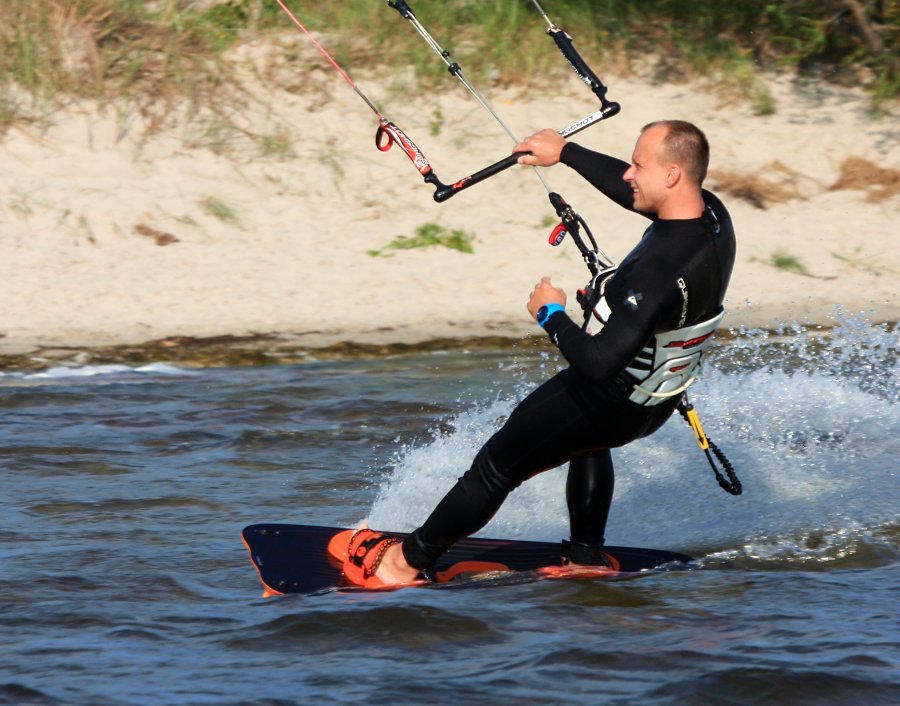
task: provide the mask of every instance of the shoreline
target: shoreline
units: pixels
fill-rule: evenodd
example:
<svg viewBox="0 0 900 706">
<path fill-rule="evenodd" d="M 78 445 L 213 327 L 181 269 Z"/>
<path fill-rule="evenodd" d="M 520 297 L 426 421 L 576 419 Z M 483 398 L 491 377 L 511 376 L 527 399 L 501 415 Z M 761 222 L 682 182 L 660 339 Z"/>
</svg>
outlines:
<svg viewBox="0 0 900 706">
<path fill-rule="evenodd" d="M 300 338 L 276 333 L 201 337 L 177 336 L 138 343 L 94 346 L 52 346 L 19 353 L 0 353 L 0 374 L 41 372 L 56 367 L 79 367 L 91 365 L 124 365 L 137 366 L 155 363 L 202 367 L 256 366 L 313 363 L 322 361 L 353 360 L 451 352 L 479 352 L 514 349 L 536 352 L 559 353 L 542 331 L 515 337 L 486 334 L 466 336 L 400 340 L 383 333 L 381 340 L 343 340 L 315 346 L 304 344 Z M 802 324 L 786 323 L 776 328 L 745 327 L 740 330 L 726 328 L 716 331 L 716 343 L 732 341 L 765 332 L 771 343 L 800 334 L 827 337 L 842 324 Z M 898 327 L 898 321 L 869 321 L 871 326 Z"/>
</svg>

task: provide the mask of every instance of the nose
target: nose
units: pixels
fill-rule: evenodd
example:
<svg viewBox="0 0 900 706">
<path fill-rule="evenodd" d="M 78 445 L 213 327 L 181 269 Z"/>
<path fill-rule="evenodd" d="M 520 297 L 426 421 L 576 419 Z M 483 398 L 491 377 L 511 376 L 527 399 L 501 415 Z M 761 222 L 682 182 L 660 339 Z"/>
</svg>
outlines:
<svg viewBox="0 0 900 706">
<path fill-rule="evenodd" d="M 623 173 L 622 179 L 628 182 L 632 181 L 634 177 L 635 170 L 633 164 Z"/>
</svg>

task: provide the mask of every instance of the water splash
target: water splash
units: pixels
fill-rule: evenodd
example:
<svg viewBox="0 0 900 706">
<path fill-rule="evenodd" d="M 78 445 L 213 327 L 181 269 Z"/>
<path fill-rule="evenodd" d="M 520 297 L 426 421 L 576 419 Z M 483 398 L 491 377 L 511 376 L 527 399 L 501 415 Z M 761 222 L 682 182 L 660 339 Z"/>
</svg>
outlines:
<svg viewBox="0 0 900 706">
<path fill-rule="evenodd" d="M 743 331 L 734 339 L 719 344 L 691 395 L 707 432 L 732 461 L 744 485 L 744 495 L 735 498 L 721 491 L 688 426 L 676 417 L 655 435 L 614 451 L 617 474 L 616 494 L 606 531 L 609 543 L 664 547 L 696 553 L 745 552 L 747 546 L 768 546 L 774 541 L 779 550 L 805 555 L 809 538 L 823 533 L 838 542 L 858 542 L 858 534 L 893 524 L 900 501 L 896 480 L 900 444 L 899 385 L 896 373 L 900 331 L 896 325 L 874 325 L 860 318 L 843 318 L 830 332 L 790 326 L 778 331 Z M 524 393 L 549 374 L 537 370 L 522 383 L 516 395 L 491 400 L 454 416 L 431 444 L 400 448 L 367 519 L 372 526 L 409 530 L 421 523 Z M 569 534 L 564 497 L 565 469 L 556 469 L 531 480 L 515 491 L 481 535 L 557 540 Z"/>
<path fill-rule="evenodd" d="M 755 570 L 781 569 L 787 564 L 804 570 L 837 568 L 848 569 L 864 568 L 890 564 L 897 561 L 900 554 L 900 525 L 890 522 L 872 529 L 847 519 L 843 526 L 809 531 L 776 533 L 753 537 L 743 545 L 710 552 L 700 562 L 705 567 L 726 566 L 730 568 L 751 568 Z"/>
</svg>

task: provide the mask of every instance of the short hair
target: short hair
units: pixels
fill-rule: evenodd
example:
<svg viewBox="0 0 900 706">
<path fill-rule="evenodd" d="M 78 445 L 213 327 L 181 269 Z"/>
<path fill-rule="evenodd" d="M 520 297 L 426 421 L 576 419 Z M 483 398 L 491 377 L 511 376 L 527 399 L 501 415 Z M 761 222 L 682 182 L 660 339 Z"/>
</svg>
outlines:
<svg viewBox="0 0 900 706">
<path fill-rule="evenodd" d="M 663 139 L 664 155 L 665 159 L 680 164 L 690 179 L 701 186 L 707 175 L 710 155 L 710 150 L 708 140 L 702 131 L 692 123 L 680 120 L 662 120 L 649 123 L 642 129 L 641 133 L 657 125 L 667 127 L 667 133 Z"/>
</svg>

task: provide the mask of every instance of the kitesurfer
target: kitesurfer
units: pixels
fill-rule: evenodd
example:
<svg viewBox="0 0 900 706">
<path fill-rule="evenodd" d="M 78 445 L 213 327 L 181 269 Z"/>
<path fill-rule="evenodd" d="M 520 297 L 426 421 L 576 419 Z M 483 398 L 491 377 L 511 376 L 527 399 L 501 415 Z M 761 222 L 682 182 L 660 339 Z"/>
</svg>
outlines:
<svg viewBox="0 0 900 706">
<path fill-rule="evenodd" d="M 636 142 L 630 164 L 572 143 L 548 128 L 525 139 L 515 147 L 520 164 L 547 167 L 562 161 L 613 201 L 652 220 L 640 241 L 618 266 L 596 276 L 582 302 L 591 320 L 589 329 L 578 324 L 566 313 L 567 294 L 544 276 L 531 293 L 526 307 L 570 365 L 534 390 L 478 452 L 469 470 L 457 481 L 424 523 L 401 542 L 364 528 L 351 536 L 343 571 L 352 582 L 371 587 L 408 583 L 426 571 L 458 540 L 480 530 L 491 519 L 511 491 L 536 474 L 569 463 L 566 494 L 570 518 L 570 540 L 564 543 L 564 561 L 576 565 L 602 565 L 606 522 L 615 482 L 610 450 L 655 432 L 670 418 L 697 371 L 702 352 L 724 314 L 722 306 L 735 258 L 735 239 L 731 219 L 720 199 L 702 187 L 709 164 L 709 145 L 703 132 L 688 121 L 664 120 L 645 126 Z"/>
</svg>

